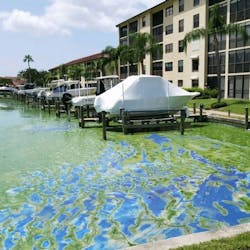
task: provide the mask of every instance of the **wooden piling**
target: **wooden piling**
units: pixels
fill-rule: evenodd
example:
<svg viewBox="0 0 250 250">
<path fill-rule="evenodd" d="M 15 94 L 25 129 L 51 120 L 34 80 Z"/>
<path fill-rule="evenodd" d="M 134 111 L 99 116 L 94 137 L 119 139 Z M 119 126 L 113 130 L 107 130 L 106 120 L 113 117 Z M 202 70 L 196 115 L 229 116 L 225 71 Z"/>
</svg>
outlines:
<svg viewBox="0 0 250 250">
<path fill-rule="evenodd" d="M 50 101 L 48 101 L 48 110 L 49 114 L 51 114 L 51 110 Z"/>
<path fill-rule="evenodd" d="M 85 125 L 84 120 L 84 110 L 83 106 L 80 106 L 79 115 L 79 119 L 80 117 L 79 122 L 79 126 L 82 128 L 84 128 Z"/>
<path fill-rule="evenodd" d="M 103 140 L 107 140 L 106 131 L 106 112 L 104 111 L 102 111 L 102 126 L 103 136 Z"/>
<path fill-rule="evenodd" d="M 196 114 L 196 103 L 193 103 L 193 114 Z"/>
<path fill-rule="evenodd" d="M 69 103 L 66 103 L 66 107 L 67 119 L 69 122 L 71 120 L 71 116 L 70 105 Z"/>
<path fill-rule="evenodd" d="M 181 112 L 181 116 L 180 129 L 181 135 L 184 135 L 184 124 L 186 113 L 184 109 L 182 109 Z"/>
<path fill-rule="evenodd" d="M 203 118 L 203 105 L 200 105 L 200 120 L 198 121 L 202 122 Z"/>
<path fill-rule="evenodd" d="M 247 106 L 245 109 L 245 127 L 248 131 L 249 127 L 249 121 L 248 117 L 249 111 Z"/>
<path fill-rule="evenodd" d="M 60 117 L 60 102 L 58 101 L 56 101 L 55 105 L 56 103 L 56 115 L 59 119 Z"/>
</svg>

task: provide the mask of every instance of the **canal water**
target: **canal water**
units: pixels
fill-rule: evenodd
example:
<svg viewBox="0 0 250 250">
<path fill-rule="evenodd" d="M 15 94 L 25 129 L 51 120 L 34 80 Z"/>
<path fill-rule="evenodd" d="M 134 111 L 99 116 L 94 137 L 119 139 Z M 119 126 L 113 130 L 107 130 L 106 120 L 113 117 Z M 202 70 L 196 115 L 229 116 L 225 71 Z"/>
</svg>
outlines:
<svg viewBox="0 0 250 250">
<path fill-rule="evenodd" d="M 0 249 L 7 249 L 116 249 L 192 233 L 222 228 L 227 226 L 250 222 L 250 183 L 249 148 L 212 139 L 193 133 L 186 133 L 183 137 L 177 131 L 142 133 L 127 135 L 117 132 L 108 132 L 108 141 L 102 141 L 102 130 L 94 125 L 90 128 L 80 129 L 76 121 L 67 122 L 65 117 L 60 119 L 34 108 L 28 108 L 9 100 L 0 99 Z"/>
</svg>

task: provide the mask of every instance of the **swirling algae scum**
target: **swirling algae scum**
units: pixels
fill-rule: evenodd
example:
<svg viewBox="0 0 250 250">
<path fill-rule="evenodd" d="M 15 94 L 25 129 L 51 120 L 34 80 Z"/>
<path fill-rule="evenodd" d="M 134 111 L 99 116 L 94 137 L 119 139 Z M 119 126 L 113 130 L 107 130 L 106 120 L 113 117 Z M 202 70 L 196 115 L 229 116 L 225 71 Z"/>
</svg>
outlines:
<svg viewBox="0 0 250 250">
<path fill-rule="evenodd" d="M 225 145 L 221 142 L 203 137 L 185 136 L 185 142 L 177 135 L 170 134 L 168 138 L 162 134 L 140 135 L 140 142 L 109 142 L 100 157 L 78 166 L 67 164 L 55 169 L 44 172 L 40 171 L 29 172 L 17 178 L 22 178 L 22 185 L 7 190 L 6 204 L 1 204 L 0 217 L 0 240 L 2 249 L 120 249 L 129 246 L 172 237 L 194 232 L 199 232 L 250 221 L 250 177 L 249 166 L 226 166 L 227 160 L 222 156 L 242 151 L 231 146 Z M 214 163 L 213 158 L 220 159 L 220 163 Z"/>
</svg>

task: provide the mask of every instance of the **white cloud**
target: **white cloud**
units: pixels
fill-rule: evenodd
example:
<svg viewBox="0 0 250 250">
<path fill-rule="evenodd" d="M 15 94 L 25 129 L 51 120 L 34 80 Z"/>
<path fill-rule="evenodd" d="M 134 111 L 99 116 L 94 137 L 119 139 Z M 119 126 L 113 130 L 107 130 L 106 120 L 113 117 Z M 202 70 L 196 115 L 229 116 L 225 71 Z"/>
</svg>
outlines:
<svg viewBox="0 0 250 250">
<path fill-rule="evenodd" d="M 43 34 L 70 34 L 72 29 L 83 29 L 114 31 L 115 29 L 115 25 L 148 8 L 162 2 L 162 0 L 101 0 L 97 1 L 89 0 L 53 0 L 51 4 L 44 9 L 44 14 L 40 16 L 34 15 L 29 12 L 16 9 L 9 13 L 4 12 L 0 12 L 0 21 L 2 22 L 2 26 L 4 30 L 42 35 Z"/>
</svg>

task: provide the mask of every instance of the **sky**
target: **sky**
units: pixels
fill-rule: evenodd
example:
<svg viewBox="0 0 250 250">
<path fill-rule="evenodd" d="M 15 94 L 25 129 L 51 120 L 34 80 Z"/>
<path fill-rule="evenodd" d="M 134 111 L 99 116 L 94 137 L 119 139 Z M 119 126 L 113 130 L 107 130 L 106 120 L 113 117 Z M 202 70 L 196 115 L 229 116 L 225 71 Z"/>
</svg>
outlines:
<svg viewBox="0 0 250 250">
<path fill-rule="evenodd" d="M 30 63 L 32 68 L 39 70 L 47 70 L 67 62 L 101 52 L 107 46 L 118 47 L 118 31 L 116 25 L 149 8 L 159 4 L 163 0 L 0 0 L 0 76 L 15 76 L 21 71 L 27 69 L 28 65 L 22 61 L 25 55 L 31 55 L 34 61 Z"/>
</svg>

